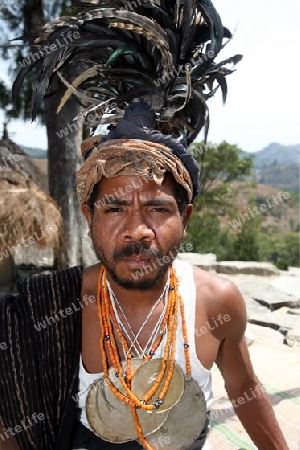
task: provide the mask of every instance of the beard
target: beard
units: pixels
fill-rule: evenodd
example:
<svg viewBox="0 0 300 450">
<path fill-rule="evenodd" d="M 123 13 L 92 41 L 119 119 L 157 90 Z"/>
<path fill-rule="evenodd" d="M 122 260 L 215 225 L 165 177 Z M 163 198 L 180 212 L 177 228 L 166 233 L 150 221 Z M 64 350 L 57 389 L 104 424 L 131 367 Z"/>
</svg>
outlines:
<svg viewBox="0 0 300 450">
<path fill-rule="evenodd" d="M 103 263 L 112 279 L 121 287 L 127 290 L 144 291 L 152 289 L 159 281 L 163 279 L 172 263 L 178 253 L 180 245 L 180 241 L 177 246 L 172 246 L 166 253 L 159 249 L 150 249 L 146 243 L 136 243 L 132 242 L 128 244 L 123 249 L 113 251 L 112 262 L 109 261 L 105 254 L 103 247 L 101 246 L 96 247 L 93 241 L 93 248 L 98 260 Z M 134 255 L 135 256 L 145 256 L 150 260 L 148 265 L 142 269 L 134 271 L 131 275 L 132 279 L 124 278 L 116 273 L 116 264 L 123 259 Z M 151 273 L 157 270 L 158 267 L 159 269 L 154 277 L 151 277 Z M 163 257 L 168 257 L 167 262 L 162 261 Z M 148 276 L 148 272 L 150 272 L 150 276 Z"/>
</svg>

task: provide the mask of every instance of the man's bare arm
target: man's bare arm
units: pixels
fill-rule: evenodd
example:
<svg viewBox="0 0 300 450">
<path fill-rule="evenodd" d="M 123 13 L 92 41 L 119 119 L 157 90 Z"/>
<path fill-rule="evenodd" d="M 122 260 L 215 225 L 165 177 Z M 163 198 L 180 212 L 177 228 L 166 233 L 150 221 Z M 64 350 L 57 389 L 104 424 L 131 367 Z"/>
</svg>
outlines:
<svg viewBox="0 0 300 450">
<path fill-rule="evenodd" d="M 226 336 L 223 340 L 219 349 L 216 363 L 217 363 L 225 382 L 225 388 L 237 415 L 241 421 L 245 429 L 259 450 L 288 450 L 287 444 L 280 429 L 273 410 L 267 395 L 262 385 L 254 373 L 249 354 L 244 338 L 244 334 L 247 321 L 245 304 L 243 299 L 237 288 L 232 283 L 226 291 L 224 302 L 229 315 L 232 319 L 227 325 Z"/>
</svg>

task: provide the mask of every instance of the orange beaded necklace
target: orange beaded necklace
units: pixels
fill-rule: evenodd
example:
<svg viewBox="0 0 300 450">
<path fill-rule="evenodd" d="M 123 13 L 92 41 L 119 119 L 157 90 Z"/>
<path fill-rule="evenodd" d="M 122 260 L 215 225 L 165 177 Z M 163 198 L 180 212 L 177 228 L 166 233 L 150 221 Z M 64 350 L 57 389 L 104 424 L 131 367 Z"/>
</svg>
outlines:
<svg viewBox="0 0 300 450">
<path fill-rule="evenodd" d="M 184 350 L 186 365 L 186 374 L 191 377 L 191 370 L 188 339 L 185 319 L 184 314 L 184 306 L 183 301 L 178 291 L 178 282 L 174 268 L 170 268 L 170 282 L 168 300 L 166 311 L 157 337 L 148 355 L 140 361 L 142 365 L 151 359 L 160 344 L 164 334 L 167 329 L 167 337 L 160 369 L 153 384 L 149 390 L 143 395 L 142 399 L 138 398 L 131 389 L 131 381 L 134 376 L 135 371 L 131 371 L 131 356 L 128 343 L 120 327 L 115 315 L 110 299 L 109 292 L 107 287 L 106 268 L 102 265 L 99 272 L 98 281 L 98 291 L 97 295 L 98 313 L 101 332 L 99 342 L 102 359 L 104 378 L 113 394 L 121 401 L 129 405 L 130 407 L 139 440 L 146 450 L 153 450 L 153 447 L 149 445 L 143 434 L 136 410 L 140 409 L 151 412 L 160 408 L 168 391 L 170 383 L 172 379 L 174 369 L 176 345 L 176 337 L 178 310 L 180 308 L 184 346 Z M 109 360 L 122 386 L 124 394 L 113 384 L 109 377 Z M 124 372 L 117 345 L 114 329 L 127 355 L 126 363 Z M 158 395 L 154 403 L 148 404 L 154 395 Z"/>
</svg>

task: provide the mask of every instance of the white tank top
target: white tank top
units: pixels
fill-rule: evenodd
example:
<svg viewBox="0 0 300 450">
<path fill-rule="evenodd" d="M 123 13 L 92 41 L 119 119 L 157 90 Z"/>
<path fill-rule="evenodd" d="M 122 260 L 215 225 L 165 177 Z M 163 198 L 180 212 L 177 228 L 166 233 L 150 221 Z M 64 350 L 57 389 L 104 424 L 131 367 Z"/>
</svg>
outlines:
<svg viewBox="0 0 300 450">
<path fill-rule="evenodd" d="M 174 265 L 179 283 L 179 291 L 184 301 L 185 318 L 186 322 L 188 335 L 192 377 L 196 380 L 204 393 L 208 411 L 213 400 L 213 396 L 211 388 L 211 372 L 203 367 L 196 354 L 195 337 L 195 320 L 196 298 L 196 292 L 192 266 L 188 262 L 175 260 Z M 88 391 L 92 383 L 103 376 L 103 373 L 93 374 L 87 372 L 83 366 L 81 354 L 80 357 L 79 380 L 79 390 L 77 396 L 78 418 L 84 426 L 92 430 L 87 420 L 85 404 Z M 180 313 L 179 310 L 176 344 L 176 355 L 175 359 L 185 373 L 185 367 L 184 346 Z M 157 358 L 162 356 L 166 337 L 165 335 L 153 358 Z"/>
</svg>

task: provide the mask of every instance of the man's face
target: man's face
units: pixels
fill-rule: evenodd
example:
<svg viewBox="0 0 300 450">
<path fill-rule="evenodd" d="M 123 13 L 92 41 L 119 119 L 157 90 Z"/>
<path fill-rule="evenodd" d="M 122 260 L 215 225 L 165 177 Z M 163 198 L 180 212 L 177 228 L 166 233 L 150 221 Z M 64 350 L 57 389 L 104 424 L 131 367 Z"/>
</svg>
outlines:
<svg viewBox="0 0 300 450">
<path fill-rule="evenodd" d="M 192 211 L 192 204 L 188 208 L 186 214 L 180 215 L 174 192 L 174 182 L 172 176 L 166 176 L 161 187 L 151 180 L 136 176 L 120 176 L 111 179 L 103 178 L 98 185 L 98 190 L 93 213 L 86 204 L 82 210 L 89 224 L 91 232 L 91 237 L 96 255 L 105 265 L 113 280 L 125 289 L 144 290 L 151 289 L 159 281 L 166 277 L 167 271 L 177 253 L 184 234 L 188 218 Z"/>
</svg>

